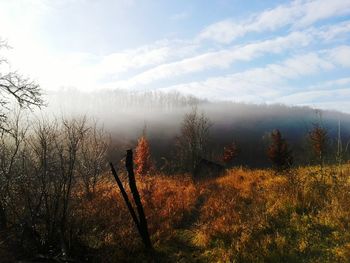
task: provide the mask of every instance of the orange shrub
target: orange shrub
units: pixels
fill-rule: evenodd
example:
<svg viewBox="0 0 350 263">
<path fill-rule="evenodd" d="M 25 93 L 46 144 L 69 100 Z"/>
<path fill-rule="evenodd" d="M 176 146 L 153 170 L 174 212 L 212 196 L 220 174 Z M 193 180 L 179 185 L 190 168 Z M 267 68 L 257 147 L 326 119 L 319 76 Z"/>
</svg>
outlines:
<svg viewBox="0 0 350 263">
<path fill-rule="evenodd" d="M 143 176 L 149 174 L 153 167 L 153 165 L 151 159 L 150 149 L 148 141 L 145 136 L 141 136 L 143 137 L 139 138 L 138 143 L 136 147 L 135 154 L 134 162 L 136 167 L 135 171 L 136 175 L 140 175 Z"/>
<path fill-rule="evenodd" d="M 122 251 L 128 251 L 142 248 L 141 242 L 131 217 L 120 194 L 119 190 L 115 182 L 110 179 L 106 179 L 97 184 L 95 194 L 91 200 L 86 199 L 83 191 L 79 191 L 77 195 L 81 200 L 80 204 L 75 215 L 76 223 L 81 225 L 82 232 L 84 233 L 83 240 L 91 247 L 98 249 L 104 249 L 109 246 L 114 253 L 125 253 Z M 156 176 L 143 177 L 137 176 L 136 178 L 139 191 L 141 196 L 148 222 L 150 232 L 152 240 L 156 243 L 166 239 L 172 235 L 172 231 L 177 227 L 181 225 L 186 216 L 194 206 L 196 199 L 196 189 L 190 177 L 188 176 L 178 176 L 170 177 L 158 175 Z M 132 200 L 126 181 L 124 181 L 124 186 Z"/>
</svg>

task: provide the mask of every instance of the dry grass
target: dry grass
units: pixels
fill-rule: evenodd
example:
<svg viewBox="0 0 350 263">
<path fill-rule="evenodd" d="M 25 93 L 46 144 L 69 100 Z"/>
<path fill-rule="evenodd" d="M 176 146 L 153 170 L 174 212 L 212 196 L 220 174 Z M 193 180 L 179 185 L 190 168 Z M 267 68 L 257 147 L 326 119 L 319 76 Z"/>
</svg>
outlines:
<svg viewBox="0 0 350 263">
<path fill-rule="evenodd" d="M 172 262 L 350 262 L 350 174 L 348 166 L 344 166 L 341 173 L 338 167 L 328 167 L 323 171 L 316 167 L 301 168 L 284 175 L 277 175 L 269 170 L 252 170 L 240 168 L 229 170 L 225 176 L 214 180 L 194 184 L 189 177 L 181 175 L 170 177 L 158 175 L 138 179 L 137 183 L 144 203 L 150 230 L 159 261 Z M 114 182 L 109 180 L 99 183 L 95 196 L 81 206 L 76 216 L 77 223 L 81 223 L 84 242 L 98 251 L 101 259 L 112 262 L 142 260 L 142 246 L 133 224 Z"/>
</svg>

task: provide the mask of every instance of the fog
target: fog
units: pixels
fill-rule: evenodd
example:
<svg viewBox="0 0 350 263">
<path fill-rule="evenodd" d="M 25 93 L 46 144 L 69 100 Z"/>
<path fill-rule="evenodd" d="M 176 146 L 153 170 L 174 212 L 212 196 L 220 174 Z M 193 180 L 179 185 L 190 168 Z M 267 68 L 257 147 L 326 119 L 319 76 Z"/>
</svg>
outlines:
<svg viewBox="0 0 350 263">
<path fill-rule="evenodd" d="M 47 106 L 40 113 L 36 112 L 36 116 L 42 115 L 52 117 L 80 117 L 85 115 L 92 120 L 96 120 L 112 137 L 111 158 L 118 158 L 126 148 L 134 147 L 138 138 L 145 128 L 150 141 L 153 157 L 157 163 L 163 157 L 169 159 L 173 158 L 174 146 L 174 138 L 178 135 L 185 114 L 191 111 L 193 107 L 197 107 L 198 111 L 204 113 L 212 122 L 211 133 L 211 158 L 220 155 L 224 146 L 235 141 L 242 151 L 236 161 L 236 165 L 248 165 L 254 167 L 263 167 L 269 165 L 265 152 L 269 142 L 268 135 L 273 129 L 279 129 L 288 141 L 294 152 L 294 159 L 297 164 L 305 164 L 309 162 L 307 136 L 308 132 L 311 128 L 313 123 L 320 122 L 328 131 L 331 147 L 334 151 L 338 136 L 339 122 L 341 130 L 341 139 L 344 145 L 350 140 L 350 115 L 334 111 L 321 111 L 307 107 L 293 107 L 282 105 L 259 105 L 240 103 L 204 100 L 189 96 L 185 96 L 175 92 L 171 93 L 151 92 L 129 92 L 122 90 L 105 91 L 86 93 L 72 89 L 46 93 Z M 333 159 L 332 154 L 328 158 Z"/>
</svg>

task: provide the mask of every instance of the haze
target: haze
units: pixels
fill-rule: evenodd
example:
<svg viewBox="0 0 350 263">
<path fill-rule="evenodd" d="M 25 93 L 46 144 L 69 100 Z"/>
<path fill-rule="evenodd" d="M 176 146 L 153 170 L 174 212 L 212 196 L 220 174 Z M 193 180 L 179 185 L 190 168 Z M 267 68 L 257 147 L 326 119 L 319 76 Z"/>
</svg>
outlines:
<svg viewBox="0 0 350 263">
<path fill-rule="evenodd" d="M 11 61 L 12 68 L 36 80 L 46 92 L 60 91 L 64 88 L 73 88 L 83 92 L 97 92 L 106 90 L 123 89 L 127 91 L 176 91 L 211 100 L 224 100 L 253 103 L 281 103 L 291 105 L 304 105 L 350 113 L 350 78 L 349 74 L 350 60 L 350 4 L 349 0 L 243 1 L 139 1 L 119 0 L 115 1 L 59 0 L 11 1 L 1 0 L 0 5 L 0 36 L 7 40 L 12 49 L 6 51 L 6 57 Z"/>
</svg>

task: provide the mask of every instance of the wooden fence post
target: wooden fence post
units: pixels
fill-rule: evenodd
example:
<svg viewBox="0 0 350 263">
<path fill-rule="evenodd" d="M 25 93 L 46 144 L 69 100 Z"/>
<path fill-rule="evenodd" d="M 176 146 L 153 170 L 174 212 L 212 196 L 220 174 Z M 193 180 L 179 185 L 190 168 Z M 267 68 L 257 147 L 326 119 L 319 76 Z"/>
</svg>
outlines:
<svg viewBox="0 0 350 263">
<path fill-rule="evenodd" d="M 116 181 L 121 193 L 123 198 L 135 224 L 141 236 L 141 234 L 140 223 L 132 205 L 124 188 L 122 183 L 118 176 L 116 171 L 112 163 L 110 163 L 111 170 L 114 177 Z"/>
<path fill-rule="evenodd" d="M 137 210 L 139 218 L 140 227 L 145 245 L 146 249 L 149 250 L 153 250 L 152 244 L 150 238 L 148 230 L 148 226 L 146 217 L 144 211 L 140 196 L 137 188 L 136 183 L 133 167 L 133 153 L 131 149 L 127 151 L 126 160 L 125 164 L 128 174 L 129 181 L 129 185 Z"/>
<path fill-rule="evenodd" d="M 149 235 L 147 222 L 143 207 L 141 200 L 140 195 L 137 188 L 136 183 L 133 167 L 133 155 L 132 150 L 127 150 L 126 160 L 125 165 L 128 173 L 129 185 L 136 207 L 137 213 L 135 212 L 134 208 L 131 203 L 121 181 L 118 176 L 116 171 L 112 163 L 110 163 L 111 171 L 118 185 L 120 191 L 122 195 L 130 214 L 135 224 L 144 244 L 147 251 L 153 253 L 153 247 Z"/>
</svg>

